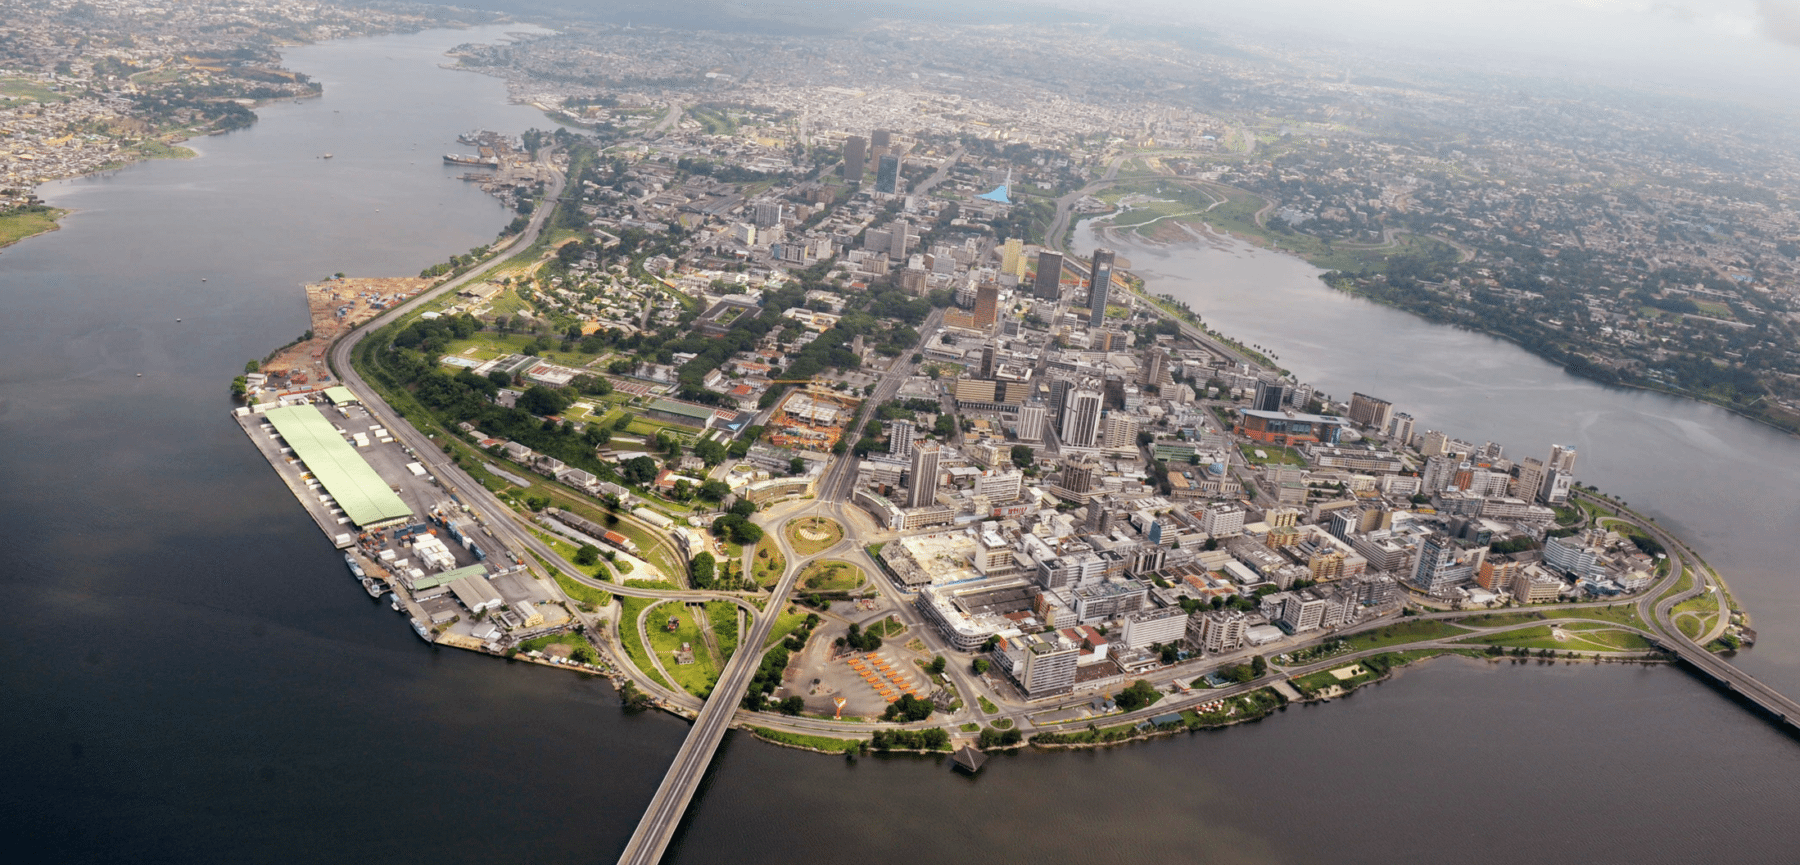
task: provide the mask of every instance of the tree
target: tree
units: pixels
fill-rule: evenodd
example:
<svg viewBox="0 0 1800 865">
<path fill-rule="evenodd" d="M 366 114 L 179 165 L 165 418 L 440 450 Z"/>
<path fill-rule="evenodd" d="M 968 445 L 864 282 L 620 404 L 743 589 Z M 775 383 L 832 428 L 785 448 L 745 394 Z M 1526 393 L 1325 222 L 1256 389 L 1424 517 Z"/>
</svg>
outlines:
<svg viewBox="0 0 1800 865">
<path fill-rule="evenodd" d="M 598 563 L 600 551 L 597 547 L 590 544 L 583 544 L 577 551 L 575 557 L 575 563 L 584 566 L 592 566 Z"/>
<path fill-rule="evenodd" d="M 728 454 L 726 446 L 714 440 L 706 439 L 696 443 L 693 448 L 694 455 L 704 461 L 705 465 L 709 468 L 717 465 L 725 460 Z"/>
<path fill-rule="evenodd" d="M 702 551 L 694 556 L 690 562 L 691 573 L 696 584 L 703 586 L 711 582 L 714 576 L 716 562 L 711 553 Z"/>
<path fill-rule="evenodd" d="M 722 501 L 730 492 L 730 486 L 723 481 L 715 479 L 710 479 L 702 483 L 698 491 L 699 497 L 707 501 L 716 502 Z"/>
<path fill-rule="evenodd" d="M 631 413 L 625 413 L 613 422 L 612 426 L 615 431 L 624 431 L 635 418 Z"/>
<path fill-rule="evenodd" d="M 257 373 L 260 367 L 260 363 L 255 360 L 251 360 L 245 363 L 244 372 L 247 373 Z"/>
<path fill-rule="evenodd" d="M 1258 655 L 1253 658 L 1251 665 L 1252 672 L 1254 676 L 1259 677 L 1266 673 L 1267 669 L 1267 664 L 1263 656 Z"/>
<path fill-rule="evenodd" d="M 982 645 L 982 652 L 991 652 L 998 646 L 999 638 L 996 634 L 988 638 Z"/>
<path fill-rule="evenodd" d="M 496 369 L 489 372 L 487 377 L 491 383 L 497 387 L 510 387 L 513 383 L 513 376 L 505 371 Z"/>
<path fill-rule="evenodd" d="M 1020 444 L 1012 447 L 1011 452 L 1011 459 L 1014 464 L 1021 468 L 1029 467 L 1033 464 L 1035 453 L 1033 449 L 1027 445 Z"/>
<path fill-rule="evenodd" d="M 1151 705 L 1160 699 L 1161 695 L 1149 681 L 1140 679 L 1127 688 L 1114 698 L 1117 705 L 1125 711 L 1131 711 Z"/>
<path fill-rule="evenodd" d="M 789 475 L 798 475 L 804 473 L 806 468 L 805 461 L 799 457 L 795 457 L 790 460 L 789 469 Z"/>
<path fill-rule="evenodd" d="M 793 716 L 799 715 L 805 709 L 805 702 L 803 697 L 796 695 L 787 697 L 779 703 L 779 711 L 783 714 Z"/>
<path fill-rule="evenodd" d="M 991 665 L 987 658 L 977 658 L 972 662 L 971 669 L 977 675 L 981 675 L 986 673 L 990 668 Z"/>
<path fill-rule="evenodd" d="M 942 675 L 946 669 L 947 661 L 942 655 L 934 656 L 934 660 L 928 665 L 928 671 L 934 675 Z"/>
</svg>

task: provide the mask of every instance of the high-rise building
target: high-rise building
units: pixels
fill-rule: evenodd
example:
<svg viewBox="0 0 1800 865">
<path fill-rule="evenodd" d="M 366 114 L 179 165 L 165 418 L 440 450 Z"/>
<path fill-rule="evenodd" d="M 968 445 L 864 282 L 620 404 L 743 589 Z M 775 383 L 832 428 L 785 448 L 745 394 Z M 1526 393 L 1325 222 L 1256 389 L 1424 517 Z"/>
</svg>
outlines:
<svg viewBox="0 0 1800 865">
<path fill-rule="evenodd" d="M 876 192 L 893 195 L 899 194 L 900 176 L 900 159 L 898 155 L 890 153 L 880 156 L 877 169 Z"/>
<path fill-rule="evenodd" d="M 1101 469 L 1099 463 L 1088 461 L 1065 463 L 1062 469 L 1062 480 L 1060 486 L 1064 489 L 1072 492 L 1085 494 L 1093 490 L 1099 481 Z"/>
<path fill-rule="evenodd" d="M 1109 449 L 1121 449 L 1135 446 L 1138 429 L 1138 423 L 1134 418 L 1117 413 L 1110 413 L 1105 420 L 1102 447 Z"/>
<path fill-rule="evenodd" d="M 870 158 L 878 161 L 882 157 L 892 152 L 891 130 L 878 129 L 871 132 L 871 145 Z"/>
<path fill-rule="evenodd" d="M 991 341 L 982 346 L 979 377 L 985 379 L 994 379 L 994 370 L 996 363 L 996 349 L 995 344 Z M 976 308 L 979 310 L 979 300 Z M 979 320 L 979 311 L 976 316 Z"/>
<path fill-rule="evenodd" d="M 783 212 L 783 205 L 779 202 L 765 202 L 756 202 L 753 209 L 753 222 L 758 229 L 776 227 L 780 225 Z"/>
<path fill-rule="evenodd" d="M 1422 435 L 1422 440 L 1420 450 L 1422 456 L 1428 457 L 1445 454 L 1448 438 L 1443 433 L 1428 429 Z"/>
<path fill-rule="evenodd" d="M 1049 300 L 1059 300 L 1061 295 L 1060 283 L 1063 266 L 1063 257 L 1060 253 L 1045 251 L 1040 253 L 1037 259 L 1037 269 L 1032 291 L 1037 298 Z"/>
<path fill-rule="evenodd" d="M 1060 436 L 1063 443 L 1071 447 L 1090 448 L 1097 446 L 1103 400 L 1100 391 L 1084 388 L 1067 391 L 1062 416 L 1062 426 Z"/>
<path fill-rule="evenodd" d="M 1364 427 L 1383 432 L 1387 430 L 1392 414 L 1392 403 L 1360 393 L 1353 393 L 1347 413 L 1350 420 Z"/>
<path fill-rule="evenodd" d="M 844 164 L 844 177 L 847 182 L 859 182 L 864 175 L 866 150 L 868 142 L 861 136 L 848 136 L 845 141 L 843 154 Z"/>
<path fill-rule="evenodd" d="M 1243 507 L 1230 503 L 1214 503 L 1202 511 L 1201 530 L 1213 538 L 1234 537 L 1242 534 L 1246 515 Z"/>
<path fill-rule="evenodd" d="M 1511 492 L 1513 496 L 1530 501 L 1535 500 L 1543 488 L 1546 469 L 1544 463 L 1532 457 L 1526 457 L 1514 469 L 1514 479 Z"/>
<path fill-rule="evenodd" d="M 1551 469 L 1546 472 L 1543 488 L 1540 493 L 1540 497 L 1546 504 L 1559 505 L 1567 502 L 1574 482 L 1574 475 Z"/>
<path fill-rule="evenodd" d="M 1047 408 L 1042 402 L 1034 401 L 1025 404 L 1020 407 L 1017 424 L 1017 438 L 1023 442 L 1039 442 L 1042 438 L 1042 431 L 1047 413 Z"/>
<path fill-rule="evenodd" d="M 997 319 L 997 313 L 999 285 L 989 282 L 985 282 L 977 287 L 973 312 L 974 324 L 978 329 L 991 330 Z"/>
<path fill-rule="evenodd" d="M 889 226 L 889 247 L 888 252 L 890 260 L 903 263 L 907 260 L 910 226 L 905 219 L 895 219 Z"/>
<path fill-rule="evenodd" d="M 1414 419 L 1410 414 L 1402 412 L 1395 415 L 1392 422 L 1392 436 L 1402 447 L 1409 444 L 1413 436 L 1415 423 Z"/>
<path fill-rule="evenodd" d="M 1546 465 L 1547 469 L 1571 475 L 1574 473 L 1577 451 L 1573 448 L 1553 444 L 1550 452 L 1550 456 Z"/>
<path fill-rule="evenodd" d="M 1095 250 L 1092 259 L 1090 277 L 1090 327 L 1100 327 L 1104 321 L 1112 282 L 1111 276 L 1115 255 L 1111 249 L 1100 248 Z"/>
<path fill-rule="evenodd" d="M 913 508 L 925 507 L 935 504 L 939 477 L 940 447 L 935 443 L 928 442 L 914 446 L 911 455 L 911 461 L 908 497 L 908 507 Z"/>
<path fill-rule="evenodd" d="M 1280 382 L 1258 381 L 1252 407 L 1255 411 L 1270 411 L 1277 412 L 1282 411 L 1287 389 L 1286 385 Z"/>
<path fill-rule="evenodd" d="M 1002 246 L 1002 255 L 1001 272 L 1023 279 L 1026 273 L 1026 261 L 1024 253 L 1022 240 L 1018 238 L 1008 238 Z"/>
<path fill-rule="evenodd" d="M 1173 378 L 1171 373 L 1168 352 L 1160 348 L 1154 348 L 1146 354 L 1146 362 L 1142 371 L 1141 384 L 1147 387 L 1158 387 L 1160 395 L 1169 396 L 1168 392 L 1161 389 L 1173 384 Z"/>
<path fill-rule="evenodd" d="M 889 440 L 888 445 L 888 454 L 900 457 L 909 457 L 913 453 L 915 432 L 913 422 L 908 420 L 895 420 L 888 423 Z"/>
<path fill-rule="evenodd" d="M 1411 579 L 1414 586 L 1428 594 L 1440 594 L 1448 589 L 1473 581 L 1484 558 L 1485 547 L 1467 550 L 1458 548 L 1447 535 L 1435 533 L 1420 541 Z"/>
</svg>

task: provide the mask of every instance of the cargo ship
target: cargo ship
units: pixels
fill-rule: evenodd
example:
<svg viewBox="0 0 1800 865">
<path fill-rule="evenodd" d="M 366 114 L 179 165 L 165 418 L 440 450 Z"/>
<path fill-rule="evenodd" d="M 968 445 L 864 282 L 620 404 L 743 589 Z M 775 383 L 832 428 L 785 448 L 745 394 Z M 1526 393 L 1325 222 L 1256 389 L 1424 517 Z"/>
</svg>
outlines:
<svg viewBox="0 0 1800 865">
<path fill-rule="evenodd" d="M 484 157 L 476 155 L 458 154 L 444 154 L 443 159 L 446 164 L 492 167 L 498 167 L 500 161 L 495 157 Z"/>
</svg>

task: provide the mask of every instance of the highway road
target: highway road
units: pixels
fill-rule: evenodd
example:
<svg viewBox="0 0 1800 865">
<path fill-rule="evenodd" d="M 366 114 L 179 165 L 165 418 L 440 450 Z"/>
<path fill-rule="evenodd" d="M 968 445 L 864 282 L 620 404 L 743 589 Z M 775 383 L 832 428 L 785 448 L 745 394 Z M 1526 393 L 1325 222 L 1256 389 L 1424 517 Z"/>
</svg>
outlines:
<svg viewBox="0 0 1800 865">
<path fill-rule="evenodd" d="M 765 642 L 804 564 L 786 542 L 786 533 L 780 525 L 770 525 L 787 561 L 787 568 L 774 589 L 765 612 L 758 615 L 748 634 L 740 642 L 741 649 L 730 659 L 680 749 L 618 861 L 623 865 L 653 865 L 661 859 L 723 736 L 737 714 L 739 703 L 764 656 L 757 648 Z"/>
</svg>

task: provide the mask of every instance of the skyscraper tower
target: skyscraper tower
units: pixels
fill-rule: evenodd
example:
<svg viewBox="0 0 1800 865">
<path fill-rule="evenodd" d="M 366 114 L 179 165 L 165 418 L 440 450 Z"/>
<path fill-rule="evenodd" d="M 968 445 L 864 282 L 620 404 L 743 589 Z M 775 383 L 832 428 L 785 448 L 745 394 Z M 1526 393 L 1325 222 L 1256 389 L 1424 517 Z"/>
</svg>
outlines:
<svg viewBox="0 0 1800 865">
<path fill-rule="evenodd" d="M 935 498 L 939 477 L 940 446 L 935 443 L 929 442 L 915 446 L 911 455 L 911 465 L 908 496 L 908 507 L 913 508 L 923 507 L 935 504 Z"/>
<path fill-rule="evenodd" d="M 1033 287 L 1033 293 L 1037 298 L 1055 301 L 1060 299 L 1060 280 L 1063 267 L 1063 256 L 1059 253 L 1046 251 L 1040 253 L 1037 260 L 1037 270 Z"/>
<path fill-rule="evenodd" d="M 904 265 L 908 254 L 908 235 L 911 227 L 905 219 L 896 219 L 889 225 L 890 239 L 889 259 Z"/>
<path fill-rule="evenodd" d="M 997 319 L 998 285 L 990 282 L 985 282 L 977 287 L 973 314 L 975 327 L 986 330 L 991 330 Z"/>
<path fill-rule="evenodd" d="M 1066 394 L 1062 420 L 1061 438 L 1064 444 L 1072 447 L 1087 448 L 1097 447 L 1103 401 L 1102 394 L 1096 390 L 1079 388 L 1071 390 Z"/>
<path fill-rule="evenodd" d="M 871 158 L 878 160 L 891 152 L 891 130 L 878 129 L 871 132 Z"/>
<path fill-rule="evenodd" d="M 888 424 L 889 439 L 888 446 L 888 453 L 895 456 L 908 457 L 914 452 L 914 424 L 907 420 L 895 420 Z"/>
<path fill-rule="evenodd" d="M 863 176 L 865 169 L 865 161 L 867 142 L 862 136 L 850 136 L 845 140 L 843 153 L 844 165 L 844 179 L 849 182 L 859 182 Z"/>
<path fill-rule="evenodd" d="M 1017 424 L 1017 438 L 1023 442 L 1036 442 L 1041 440 L 1043 427 L 1047 412 L 1046 407 L 1040 402 L 1033 401 L 1025 404 L 1020 407 Z"/>
<path fill-rule="evenodd" d="M 1286 393 L 1286 386 L 1278 382 L 1258 381 L 1253 403 L 1253 409 L 1260 411 L 1282 411 Z"/>
<path fill-rule="evenodd" d="M 888 153 L 879 157 L 876 184 L 876 192 L 886 194 L 899 194 L 900 162 L 899 155 Z"/>
<path fill-rule="evenodd" d="M 1003 243 L 1001 269 L 1002 273 L 1010 274 L 1021 279 L 1025 276 L 1025 259 L 1022 241 L 1018 238 L 1009 238 Z"/>
<path fill-rule="evenodd" d="M 1553 444 L 1550 453 L 1546 468 L 1550 470 L 1573 475 L 1577 453 L 1576 449 L 1560 445 Z"/>
<path fill-rule="evenodd" d="M 1090 298 L 1091 312 L 1089 326 L 1098 328 L 1103 324 L 1109 297 L 1111 284 L 1111 275 L 1115 254 L 1111 249 L 1100 248 L 1095 250 L 1092 259 L 1090 278 Z"/>
<path fill-rule="evenodd" d="M 982 346 L 979 378 L 988 379 L 993 379 L 997 353 L 994 343 L 990 341 Z"/>
</svg>

